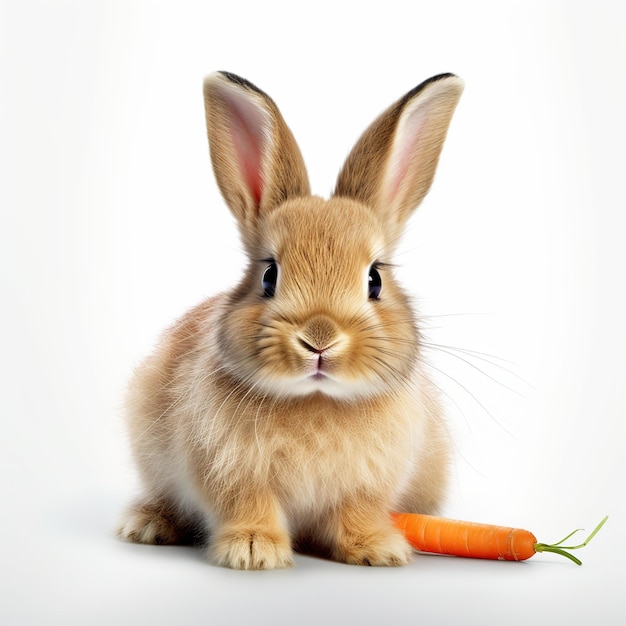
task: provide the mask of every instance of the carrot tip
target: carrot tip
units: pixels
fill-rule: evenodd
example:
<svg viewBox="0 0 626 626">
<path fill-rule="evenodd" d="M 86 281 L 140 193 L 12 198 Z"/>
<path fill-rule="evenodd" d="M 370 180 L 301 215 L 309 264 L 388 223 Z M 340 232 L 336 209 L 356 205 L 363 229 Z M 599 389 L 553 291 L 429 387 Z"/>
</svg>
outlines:
<svg viewBox="0 0 626 626">
<path fill-rule="evenodd" d="M 588 544 L 599 531 L 609 518 L 607 514 L 595 528 L 583 543 L 573 546 L 561 546 L 565 541 L 581 530 L 582 529 L 577 529 L 558 542 L 553 544 L 535 543 L 535 552 L 549 552 L 558 554 L 571 560 L 578 565 L 582 565 L 582 561 L 567 551 L 570 550 L 574 550 L 583 548 Z"/>
</svg>

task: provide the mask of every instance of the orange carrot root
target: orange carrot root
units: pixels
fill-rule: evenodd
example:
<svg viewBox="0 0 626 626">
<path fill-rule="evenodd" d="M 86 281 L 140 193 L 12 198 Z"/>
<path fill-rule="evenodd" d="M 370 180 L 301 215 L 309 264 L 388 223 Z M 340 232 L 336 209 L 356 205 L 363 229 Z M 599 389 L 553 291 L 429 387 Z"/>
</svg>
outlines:
<svg viewBox="0 0 626 626">
<path fill-rule="evenodd" d="M 561 546 L 575 531 L 556 544 L 538 543 L 536 538 L 531 532 L 520 529 L 454 520 L 426 515 L 407 513 L 392 513 L 391 517 L 397 528 L 403 532 L 408 542 L 418 551 L 474 558 L 521 561 L 528 559 L 538 552 L 553 552 L 566 557 L 579 565 L 581 561 L 566 551 L 584 547 L 600 529 L 609 517 L 604 518 L 583 544 L 575 546 Z"/>
<path fill-rule="evenodd" d="M 534 546 L 538 542 L 532 533 L 519 529 L 446 519 L 433 516 L 402 513 L 393 513 L 392 517 L 395 524 L 405 535 L 410 544 L 419 551 L 475 558 L 505 560 L 525 560 L 535 554 Z"/>
</svg>

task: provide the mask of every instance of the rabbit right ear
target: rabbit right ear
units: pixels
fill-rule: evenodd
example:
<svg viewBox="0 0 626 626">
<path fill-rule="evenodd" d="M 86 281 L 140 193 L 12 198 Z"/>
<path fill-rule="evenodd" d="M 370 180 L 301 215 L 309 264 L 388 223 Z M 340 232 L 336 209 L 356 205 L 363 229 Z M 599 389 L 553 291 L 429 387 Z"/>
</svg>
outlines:
<svg viewBox="0 0 626 626">
<path fill-rule="evenodd" d="M 334 195 L 348 197 L 364 202 L 381 217 L 386 228 L 388 241 L 393 245 L 397 241 L 408 218 L 427 193 L 433 180 L 438 160 L 451 118 L 463 89 L 463 81 L 452 74 L 442 74 L 429 79 L 412 90 L 376 119 L 361 137 L 348 157 L 339 175 Z"/>
<path fill-rule="evenodd" d="M 207 126 L 212 164 L 219 188 L 229 207 L 237 219 L 244 234 L 253 231 L 259 216 L 271 210 L 287 198 L 310 194 L 310 189 L 306 169 L 299 149 L 292 134 L 274 102 L 263 92 L 246 80 L 228 72 L 218 72 L 204 79 L 204 95 Z"/>
</svg>

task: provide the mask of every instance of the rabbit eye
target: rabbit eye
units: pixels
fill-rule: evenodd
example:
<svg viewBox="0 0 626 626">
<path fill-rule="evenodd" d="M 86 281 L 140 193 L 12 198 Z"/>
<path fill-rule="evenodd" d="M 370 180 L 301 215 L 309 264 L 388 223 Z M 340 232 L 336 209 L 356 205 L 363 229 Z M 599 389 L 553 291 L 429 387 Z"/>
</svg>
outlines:
<svg viewBox="0 0 626 626">
<path fill-rule="evenodd" d="M 265 270 L 263 274 L 261 283 L 264 291 L 264 297 L 273 297 L 275 293 L 278 275 L 278 268 L 276 262 L 271 262 L 269 266 Z"/>
<path fill-rule="evenodd" d="M 369 272 L 368 282 L 369 298 L 372 299 L 379 299 L 382 288 L 382 280 L 379 272 L 377 268 L 373 265 L 372 265 Z"/>
</svg>

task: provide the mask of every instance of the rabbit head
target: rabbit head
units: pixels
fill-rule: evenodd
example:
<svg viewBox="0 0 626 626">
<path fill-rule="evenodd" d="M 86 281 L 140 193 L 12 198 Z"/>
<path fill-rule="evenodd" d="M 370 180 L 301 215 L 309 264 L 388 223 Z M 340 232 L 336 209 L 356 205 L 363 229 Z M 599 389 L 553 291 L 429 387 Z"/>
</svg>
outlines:
<svg viewBox="0 0 626 626">
<path fill-rule="evenodd" d="M 243 280 L 230 295 L 218 331 L 218 344 L 224 366 L 234 377 L 259 391 L 283 397 L 301 396 L 318 392 L 334 399 L 347 400 L 391 392 L 411 376 L 419 350 L 418 333 L 408 299 L 395 281 L 389 262 L 408 219 L 431 185 L 448 126 L 462 90 L 462 80 L 451 74 L 439 75 L 419 85 L 379 116 L 360 138 L 341 169 L 332 197 L 328 201 L 312 195 L 302 156 L 292 134 L 273 100 L 249 82 L 225 71 L 207 77 L 204 92 L 211 159 L 220 191 L 237 221 L 249 263 Z"/>
</svg>

